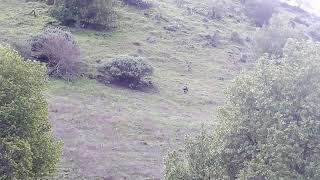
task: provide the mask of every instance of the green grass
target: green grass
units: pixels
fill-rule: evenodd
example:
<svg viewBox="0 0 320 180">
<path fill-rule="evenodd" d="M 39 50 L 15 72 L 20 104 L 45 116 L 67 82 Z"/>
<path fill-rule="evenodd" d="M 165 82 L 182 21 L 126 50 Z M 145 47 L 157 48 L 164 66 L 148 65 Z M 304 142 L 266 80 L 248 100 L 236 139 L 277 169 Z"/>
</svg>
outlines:
<svg viewBox="0 0 320 180">
<path fill-rule="evenodd" d="M 64 141 L 64 155 L 56 179 L 101 179 L 109 177 L 116 179 L 145 179 L 160 178 L 163 159 L 169 150 L 180 146 L 187 134 L 196 135 L 201 128 L 202 124 L 213 124 L 217 108 L 224 100 L 224 90 L 232 79 L 241 69 L 242 64 L 229 57 L 228 53 L 238 46 L 228 41 L 229 35 L 235 30 L 246 33 L 250 27 L 244 23 L 238 23 L 232 19 L 204 22 L 200 15 L 187 15 L 185 10 L 177 7 L 169 0 L 164 0 L 157 3 L 159 6 L 149 11 L 145 11 L 149 17 L 142 11 L 129 7 L 117 6 L 118 20 L 118 28 L 112 32 L 99 32 L 71 29 L 81 48 L 83 61 L 88 65 L 91 73 L 95 73 L 95 67 L 99 65 L 96 61 L 101 59 L 103 63 L 114 56 L 126 54 L 146 56 L 155 69 L 153 80 L 159 91 L 146 93 L 108 85 L 104 85 L 92 80 L 82 79 L 74 83 L 69 83 L 58 80 L 49 81 L 48 100 L 50 108 L 50 118 L 55 135 Z M 26 3 L 22 0 L 3 0 L 0 4 L 0 41 L 7 43 L 12 41 L 25 39 L 45 28 L 47 23 L 54 20 L 48 15 L 48 6 L 36 3 Z M 223 45 L 218 48 L 207 47 L 200 35 L 214 33 L 218 29 L 225 37 Z M 181 29 L 177 32 L 168 32 L 163 27 L 174 22 L 181 24 Z M 30 12 L 35 7 L 38 17 L 23 15 Z M 192 71 L 188 73 L 186 61 L 192 62 Z M 169 22 L 157 20 L 158 15 L 168 18 Z M 182 89 L 186 84 L 189 88 L 189 94 L 184 94 Z M 154 43 L 147 42 L 148 37 L 154 39 Z M 137 41 L 141 46 L 134 45 Z"/>
</svg>

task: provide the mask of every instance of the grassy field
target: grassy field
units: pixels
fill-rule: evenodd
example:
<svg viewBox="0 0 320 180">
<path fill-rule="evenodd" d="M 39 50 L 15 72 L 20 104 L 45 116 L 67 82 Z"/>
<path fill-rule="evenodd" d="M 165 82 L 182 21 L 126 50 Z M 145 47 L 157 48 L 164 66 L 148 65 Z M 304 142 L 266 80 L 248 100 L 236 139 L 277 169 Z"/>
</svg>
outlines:
<svg viewBox="0 0 320 180">
<path fill-rule="evenodd" d="M 89 73 L 95 73 L 95 67 L 113 57 L 124 54 L 146 56 L 155 69 L 155 73 L 152 78 L 157 90 L 150 92 L 141 92 L 110 85 L 106 85 L 84 78 L 74 83 L 70 83 L 59 80 L 51 80 L 47 94 L 49 104 L 50 118 L 55 135 L 64 141 L 64 148 L 63 159 L 55 179 L 160 179 L 163 159 L 169 150 L 181 146 L 186 135 L 196 135 L 204 124 L 213 126 L 218 106 L 224 102 L 224 90 L 228 85 L 230 81 L 242 68 L 244 64 L 238 61 L 237 54 L 232 54 L 239 46 L 229 41 L 230 35 L 234 30 L 241 32 L 249 32 L 253 29 L 246 23 L 240 23 L 230 17 L 221 21 L 211 20 L 204 20 L 203 16 L 195 14 L 188 14 L 185 8 L 177 7 L 173 0 L 162 0 L 157 2 L 154 9 L 143 11 L 118 4 L 116 9 L 118 16 L 118 28 L 111 32 L 99 32 L 70 29 L 81 47 L 83 61 L 89 66 Z M 45 28 L 49 22 L 55 21 L 48 14 L 48 6 L 37 3 L 26 3 L 22 0 L 0 0 L 0 42 L 5 43 L 24 40 Z M 206 45 L 206 40 L 202 37 L 217 31 L 222 35 L 221 46 L 214 48 Z M 174 26 L 178 27 L 178 31 L 168 31 L 165 27 Z M 27 15 L 33 9 L 37 11 L 38 17 Z M 189 91 L 186 95 L 182 89 L 187 84 Z M 187 67 L 191 63 L 191 72 Z"/>
</svg>

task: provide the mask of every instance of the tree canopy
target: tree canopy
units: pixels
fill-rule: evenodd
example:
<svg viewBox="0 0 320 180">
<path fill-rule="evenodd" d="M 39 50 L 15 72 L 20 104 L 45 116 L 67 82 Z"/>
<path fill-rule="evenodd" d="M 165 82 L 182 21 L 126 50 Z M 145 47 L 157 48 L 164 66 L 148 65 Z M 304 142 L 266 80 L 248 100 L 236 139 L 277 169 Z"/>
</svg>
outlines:
<svg viewBox="0 0 320 180">
<path fill-rule="evenodd" d="M 189 140 L 182 151 L 176 151 L 170 154 L 166 164 L 165 179 L 267 179 L 320 179 L 320 171 L 320 86 L 320 45 L 304 41 L 300 42 L 290 39 L 284 50 L 284 56 L 279 59 L 272 59 L 266 56 L 261 58 L 253 71 L 240 75 L 234 82 L 227 92 L 227 102 L 220 112 L 217 126 L 210 135 L 203 134 L 194 140 Z"/>
</svg>

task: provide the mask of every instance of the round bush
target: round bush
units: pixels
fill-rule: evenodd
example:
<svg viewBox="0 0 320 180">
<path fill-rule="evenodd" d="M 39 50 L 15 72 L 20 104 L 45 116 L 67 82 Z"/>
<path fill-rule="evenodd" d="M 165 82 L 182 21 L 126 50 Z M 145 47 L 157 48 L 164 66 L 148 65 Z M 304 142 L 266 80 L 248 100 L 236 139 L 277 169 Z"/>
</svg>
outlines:
<svg viewBox="0 0 320 180">
<path fill-rule="evenodd" d="M 48 107 L 43 93 L 45 89 L 47 80 L 46 71 L 46 67 L 38 62 L 24 61 L 22 57 L 18 55 L 18 53 L 13 51 L 8 48 L 0 46 L 0 179 L 37 179 L 52 174 L 54 171 L 61 155 L 61 142 L 56 140 L 50 133 L 50 125 L 48 121 Z"/>
<path fill-rule="evenodd" d="M 142 82 L 144 78 L 153 74 L 153 69 L 151 65 L 147 64 L 143 58 L 139 57 L 124 56 L 120 56 L 115 58 L 110 62 L 103 66 L 99 71 L 104 75 L 109 75 L 115 80 L 118 82 L 122 82 L 127 84 L 130 85 L 137 85 Z"/>
<path fill-rule="evenodd" d="M 250 179 L 320 179 L 320 111 L 320 80 L 320 69 L 319 56 L 320 45 L 309 42 L 298 42 L 291 39 L 286 46 L 283 58 L 275 60 L 265 57 L 261 58 L 255 70 L 249 73 L 239 76 L 228 90 L 226 105 L 220 111 L 218 124 L 211 135 L 203 134 L 195 139 L 187 142 L 184 149 L 170 154 L 166 162 L 165 179 L 171 180 L 184 179 L 241 179 L 245 180 Z"/>
</svg>

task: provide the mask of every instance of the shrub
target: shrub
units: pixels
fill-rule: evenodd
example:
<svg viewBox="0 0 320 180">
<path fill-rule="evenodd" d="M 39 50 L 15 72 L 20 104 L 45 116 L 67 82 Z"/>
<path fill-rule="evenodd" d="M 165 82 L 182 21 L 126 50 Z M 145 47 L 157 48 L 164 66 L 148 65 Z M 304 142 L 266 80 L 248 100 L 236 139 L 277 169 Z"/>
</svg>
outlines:
<svg viewBox="0 0 320 180">
<path fill-rule="evenodd" d="M 302 16 L 298 17 L 296 17 L 291 21 L 294 23 L 295 23 L 306 26 L 307 27 L 311 26 L 310 25 L 310 21 L 309 23 L 308 17 Z"/>
<path fill-rule="evenodd" d="M 268 1 L 262 0 L 246 0 L 244 4 L 245 8 L 245 15 L 253 21 L 256 25 L 257 26 L 261 27 L 264 25 L 268 24 L 268 23 L 272 16 L 274 11 L 275 3 L 273 0 Z"/>
<path fill-rule="evenodd" d="M 177 6 L 178 7 L 182 8 L 183 7 L 187 4 L 186 0 L 174 0 L 174 2 Z"/>
<path fill-rule="evenodd" d="M 0 179 L 37 179 L 52 174 L 54 171 L 61 155 L 61 143 L 52 136 L 50 130 L 50 125 L 48 121 L 48 109 L 44 94 L 46 83 L 46 70 L 45 66 L 37 62 L 25 61 L 15 52 L 5 47 L 0 47 L 0 137 Z"/>
<path fill-rule="evenodd" d="M 123 0 L 124 3 L 129 5 L 134 6 L 140 9 L 148 9 L 152 7 L 153 5 L 150 1 L 146 0 Z"/>
<path fill-rule="evenodd" d="M 267 52 L 270 56 L 281 57 L 283 53 L 283 48 L 285 45 L 288 38 L 293 38 L 300 39 L 304 36 L 301 33 L 294 29 L 289 27 L 289 22 L 277 16 L 274 16 L 271 20 L 269 25 L 262 28 L 257 31 L 254 35 L 253 46 L 254 44 L 256 56 L 258 57 Z"/>
<path fill-rule="evenodd" d="M 68 26 L 73 26 L 92 29 L 99 30 L 103 30 L 113 28 L 115 25 L 115 14 L 112 8 L 113 4 L 112 0 L 56 0 L 52 11 L 52 15 L 62 22 L 62 24 Z"/>
<path fill-rule="evenodd" d="M 48 5 L 53 5 L 54 4 L 54 0 L 26 0 L 26 2 L 34 2 L 32 1 L 40 2 L 44 2 Z"/>
<path fill-rule="evenodd" d="M 200 34 L 201 38 L 203 38 L 205 42 L 206 40 L 206 44 L 207 46 L 216 47 L 220 46 L 221 44 L 222 37 L 218 31 L 214 32 L 213 34 L 201 35 Z"/>
<path fill-rule="evenodd" d="M 55 1 L 56 0 L 46 0 L 46 4 L 49 5 L 54 5 Z"/>
<path fill-rule="evenodd" d="M 316 41 L 320 41 L 320 31 L 319 33 L 320 29 L 320 24 L 316 23 L 314 24 L 310 27 L 309 26 L 307 34 L 312 38 L 312 40 Z"/>
<path fill-rule="evenodd" d="M 32 56 L 39 60 L 48 64 L 48 71 L 50 76 L 55 77 L 62 78 L 66 80 L 73 80 L 80 76 L 82 71 L 80 57 L 80 50 L 73 37 L 70 33 L 64 31 L 58 28 L 53 29 L 48 29 L 41 33 L 35 36 L 31 40 L 31 50 Z"/>
<path fill-rule="evenodd" d="M 252 50 L 252 48 L 248 47 L 245 48 L 241 48 L 240 50 L 239 57 L 239 61 L 243 63 L 245 63 L 249 61 L 253 61 L 257 60 L 253 58 L 256 58 L 254 57 L 254 53 L 251 52 L 255 50 Z"/>
<path fill-rule="evenodd" d="M 220 20 L 221 19 L 225 16 L 227 8 L 226 9 L 227 3 L 223 0 L 215 0 L 209 4 L 208 10 L 208 14 L 207 16 L 212 19 L 216 19 Z"/>
<path fill-rule="evenodd" d="M 105 65 L 101 68 L 99 70 L 102 74 L 103 76 L 108 75 L 110 75 L 116 82 L 123 83 L 127 85 L 129 85 L 129 87 L 136 87 L 144 83 L 144 78 L 153 74 L 153 69 L 151 65 L 147 64 L 143 58 L 139 57 L 124 56 L 120 56 L 115 58 L 110 62 Z"/>
<path fill-rule="evenodd" d="M 33 177 L 32 170 L 32 154 L 31 149 L 29 143 L 23 140 L 21 140 L 17 138 L 5 139 L 7 138 L 0 138 L 0 156 L 1 154 L 0 161 L 0 178 L 3 179 L 29 179 Z"/>
<path fill-rule="evenodd" d="M 170 154 L 166 162 L 165 179 L 202 179 L 306 179 L 320 179 L 320 173 L 320 130 L 319 110 L 320 106 L 320 83 L 319 79 L 320 73 L 319 53 L 320 45 L 309 42 L 299 42 L 295 40 L 289 40 L 284 52 L 285 56 L 279 60 L 271 59 L 266 56 L 262 57 L 253 71 L 239 76 L 228 90 L 226 105 L 219 111 L 218 122 L 211 135 L 202 134 L 194 140 L 188 141 L 184 149 Z"/>
<path fill-rule="evenodd" d="M 243 44 L 244 43 L 242 38 L 240 37 L 239 33 L 235 32 L 232 32 L 231 37 L 230 36 L 231 41 L 232 41 L 239 44 Z"/>
</svg>

